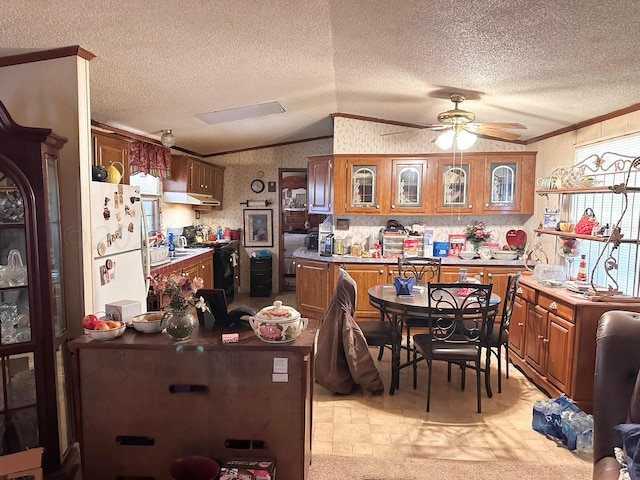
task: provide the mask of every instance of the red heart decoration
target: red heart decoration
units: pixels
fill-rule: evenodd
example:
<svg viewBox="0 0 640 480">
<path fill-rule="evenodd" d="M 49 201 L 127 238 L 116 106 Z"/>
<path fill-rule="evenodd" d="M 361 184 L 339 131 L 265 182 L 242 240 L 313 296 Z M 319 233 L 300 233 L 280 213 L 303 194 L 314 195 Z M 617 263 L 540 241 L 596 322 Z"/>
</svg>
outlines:
<svg viewBox="0 0 640 480">
<path fill-rule="evenodd" d="M 511 229 L 506 234 L 506 241 L 509 246 L 514 247 L 520 249 L 524 248 L 527 240 L 527 235 L 525 231 L 521 230 L 515 230 Z"/>
</svg>

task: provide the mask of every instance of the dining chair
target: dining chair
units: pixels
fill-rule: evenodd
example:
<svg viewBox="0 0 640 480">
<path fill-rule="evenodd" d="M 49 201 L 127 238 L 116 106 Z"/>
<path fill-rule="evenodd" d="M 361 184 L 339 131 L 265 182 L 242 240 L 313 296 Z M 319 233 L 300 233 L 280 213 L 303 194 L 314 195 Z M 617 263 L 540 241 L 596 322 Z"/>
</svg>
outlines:
<svg viewBox="0 0 640 480">
<path fill-rule="evenodd" d="M 430 282 L 440 282 L 441 262 L 441 258 L 423 257 L 413 257 L 409 258 L 398 258 L 398 275 L 403 278 L 415 277 L 416 285 L 424 285 Z M 405 347 L 407 351 L 407 362 L 409 362 L 412 353 L 411 340 L 411 328 L 424 328 L 428 327 L 428 318 L 420 316 L 407 316 L 403 322 L 403 326 L 405 333 Z"/>
<path fill-rule="evenodd" d="M 468 366 L 476 371 L 477 411 L 481 414 L 481 373 L 489 374 L 481 365 L 482 348 L 486 343 L 490 326 L 493 319 L 496 306 L 491 301 L 492 284 L 456 283 L 438 283 L 432 282 L 427 284 L 429 311 L 429 327 L 426 333 L 413 335 L 414 350 L 413 371 L 415 379 L 417 375 L 417 364 L 421 359 L 425 360 L 428 366 L 427 400 L 426 411 L 430 409 L 433 361 L 446 361 L 448 365 L 457 364 L 461 367 L 462 385 L 464 389 L 465 370 Z M 419 352 L 422 358 L 417 357 Z M 463 291 L 465 296 L 460 295 Z"/>
<path fill-rule="evenodd" d="M 509 329 L 512 312 L 521 273 L 520 271 L 508 277 L 505 293 L 502 299 L 502 308 L 499 325 L 494 325 L 489 337 L 488 346 L 490 353 L 497 357 L 498 383 L 498 393 L 501 393 L 501 371 L 502 357 L 501 352 L 504 347 L 505 359 L 505 378 L 509 379 L 509 350 L 508 346 L 509 338 Z"/>
</svg>

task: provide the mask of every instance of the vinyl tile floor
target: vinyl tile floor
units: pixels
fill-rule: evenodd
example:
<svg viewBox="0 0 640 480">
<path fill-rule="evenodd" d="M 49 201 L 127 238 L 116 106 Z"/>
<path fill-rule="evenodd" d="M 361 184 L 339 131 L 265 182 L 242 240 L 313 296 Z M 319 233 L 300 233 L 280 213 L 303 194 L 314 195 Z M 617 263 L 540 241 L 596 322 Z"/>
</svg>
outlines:
<svg viewBox="0 0 640 480">
<path fill-rule="evenodd" d="M 361 391 L 348 395 L 335 395 L 317 384 L 314 384 L 312 452 L 322 454 L 435 458 L 482 461 L 498 460 L 533 461 L 551 464 L 591 465 L 592 454 L 571 452 L 561 444 L 533 430 L 531 426 L 534 401 L 549 398 L 511 364 L 509 370 L 510 378 L 505 380 L 503 363 L 502 393 L 497 392 L 497 363 L 493 357 L 491 374 L 493 397 L 489 399 L 482 385 L 482 414 L 476 412 L 475 373 L 468 369 L 465 391 L 460 390 L 460 369 L 453 367 L 451 383 L 447 381 L 445 362 L 434 362 L 430 413 L 426 411 L 426 385 L 428 370 L 424 361 L 419 364 L 417 390 L 412 389 L 412 368 L 401 370 L 400 387 L 393 396 L 388 394 L 390 379 L 390 352 L 386 351 L 381 362 L 377 361 L 378 348 L 372 348 L 371 353 L 385 385 L 385 393 L 377 396 Z M 285 292 L 270 298 L 251 297 L 241 294 L 229 308 L 242 305 L 251 306 L 257 310 L 272 303 L 276 299 L 282 300 L 285 305 L 295 306 L 295 292 Z"/>
</svg>

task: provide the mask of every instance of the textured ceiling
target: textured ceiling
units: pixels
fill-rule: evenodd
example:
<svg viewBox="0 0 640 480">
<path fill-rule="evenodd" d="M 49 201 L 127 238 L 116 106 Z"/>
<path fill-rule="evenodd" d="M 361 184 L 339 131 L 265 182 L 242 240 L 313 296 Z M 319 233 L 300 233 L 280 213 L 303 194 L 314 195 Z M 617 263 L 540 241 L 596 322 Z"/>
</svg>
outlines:
<svg viewBox="0 0 640 480">
<path fill-rule="evenodd" d="M 162 0 L 41 1 L 3 0 L 0 22 L 0 57 L 76 44 L 97 55 L 90 63 L 92 120 L 158 139 L 160 129 L 173 129 L 179 148 L 203 155 L 332 135 L 331 114 L 336 112 L 413 123 L 435 123 L 437 114 L 452 107 L 447 95 L 454 90 L 467 93 L 467 100 L 461 107 L 474 112 L 478 122 L 515 122 L 525 124 L 524 140 L 640 103 L 640 43 L 638 39 L 639 0 L 569 0 L 557 1 L 515 0 L 400 0 L 396 1 L 346 0 L 184 0 L 179 2 Z M 193 115 L 272 101 L 280 102 L 287 113 L 207 126 Z"/>
</svg>

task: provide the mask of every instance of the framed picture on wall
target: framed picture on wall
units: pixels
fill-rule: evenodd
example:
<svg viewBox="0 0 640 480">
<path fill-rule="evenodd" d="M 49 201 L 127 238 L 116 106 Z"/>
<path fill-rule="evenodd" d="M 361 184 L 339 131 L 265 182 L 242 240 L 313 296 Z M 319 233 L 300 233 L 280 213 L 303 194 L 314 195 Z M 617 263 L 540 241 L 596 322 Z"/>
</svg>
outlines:
<svg viewBox="0 0 640 480">
<path fill-rule="evenodd" d="M 247 247 L 273 247 L 273 211 L 270 209 L 243 209 L 244 227 L 244 245 Z"/>
</svg>

